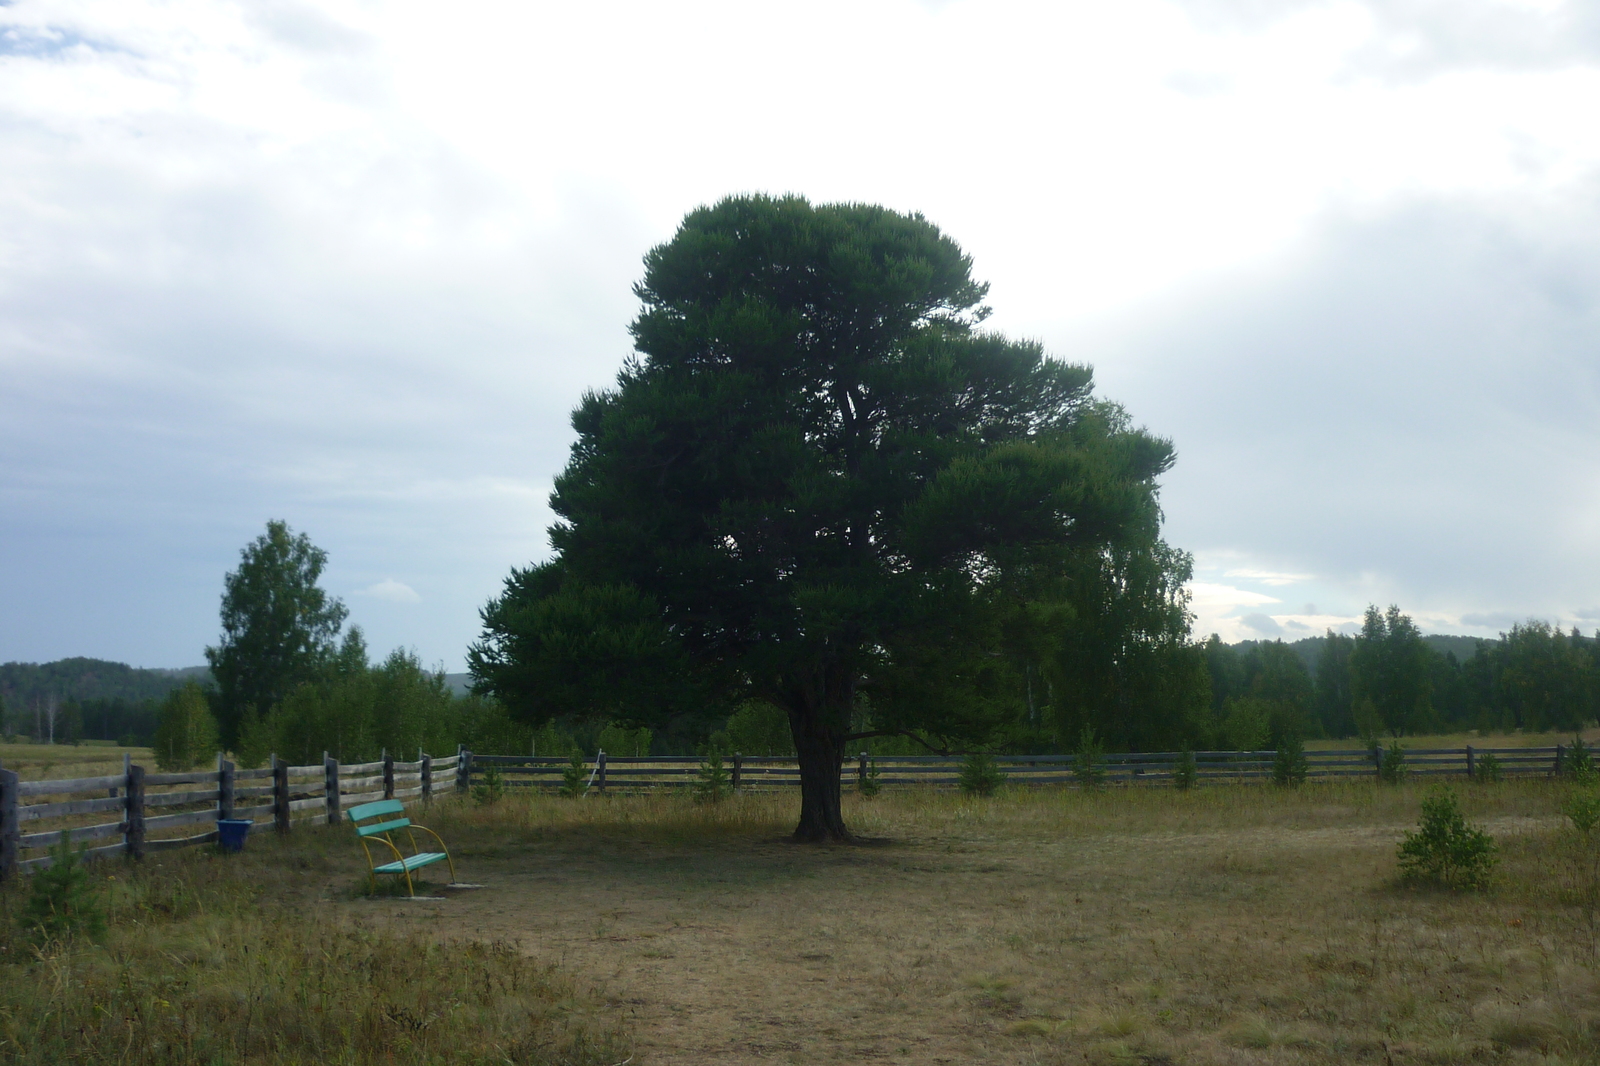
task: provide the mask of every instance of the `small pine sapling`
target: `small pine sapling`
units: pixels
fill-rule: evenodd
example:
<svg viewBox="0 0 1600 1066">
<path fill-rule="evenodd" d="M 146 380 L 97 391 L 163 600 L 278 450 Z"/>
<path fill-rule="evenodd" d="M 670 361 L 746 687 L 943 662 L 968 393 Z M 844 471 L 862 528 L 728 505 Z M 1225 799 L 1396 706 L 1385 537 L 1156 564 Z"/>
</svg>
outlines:
<svg viewBox="0 0 1600 1066">
<path fill-rule="evenodd" d="M 1454 791 L 1448 788 L 1442 788 L 1422 801 L 1422 814 L 1417 831 L 1407 833 L 1397 849 L 1402 875 L 1408 880 L 1429 882 L 1451 888 L 1480 888 L 1486 886 L 1496 861 L 1496 843 L 1487 832 L 1466 822 Z"/>
<path fill-rule="evenodd" d="M 1382 781 L 1393 784 L 1397 784 L 1404 780 L 1408 772 L 1406 766 L 1405 748 L 1396 740 L 1383 752 L 1379 768 L 1379 776 Z"/>
<path fill-rule="evenodd" d="M 1194 751 L 1186 745 L 1179 754 L 1172 773 L 1172 781 L 1175 788 L 1179 790 L 1188 790 L 1196 785 L 1198 778 L 1198 768 Z"/>
<path fill-rule="evenodd" d="M 874 757 L 869 756 L 866 771 L 858 783 L 858 790 L 863 797 L 869 798 L 877 796 L 881 791 L 882 787 L 880 779 L 881 775 Z"/>
<path fill-rule="evenodd" d="M 504 793 L 504 782 L 502 774 L 497 767 L 491 764 L 485 766 L 481 783 L 474 786 L 472 790 L 472 797 L 475 803 L 481 806 L 491 805 L 499 801 Z"/>
<path fill-rule="evenodd" d="M 1587 785 L 1593 782 L 1597 776 L 1596 771 L 1595 760 L 1584 744 L 1581 735 L 1575 735 L 1571 746 L 1565 752 L 1563 758 L 1563 770 L 1578 783 Z"/>
<path fill-rule="evenodd" d="M 51 864 L 32 876 L 29 895 L 24 908 L 23 922 L 39 941 L 60 940 L 79 934 L 99 940 L 106 932 L 106 920 L 99 896 L 90 888 L 88 871 L 82 865 L 83 846 L 74 850 L 70 842 L 70 831 L 64 831 L 58 843 L 50 849 Z"/>
<path fill-rule="evenodd" d="M 1309 767 L 1303 743 L 1297 734 L 1286 734 L 1280 741 L 1276 750 L 1272 770 L 1272 779 L 1277 784 L 1289 787 L 1298 786 L 1304 782 L 1309 772 Z"/>
<path fill-rule="evenodd" d="M 587 765 L 580 751 L 575 750 L 571 755 L 568 765 L 563 769 L 561 786 L 559 791 L 561 796 L 569 798 L 580 798 L 586 791 L 588 786 Z"/>
<path fill-rule="evenodd" d="M 1105 771 L 1102 762 L 1104 754 L 1104 749 L 1091 725 L 1085 724 L 1081 730 L 1073 766 L 1073 771 L 1081 788 L 1091 790 L 1099 788 L 1103 782 Z"/>
<path fill-rule="evenodd" d="M 1476 757 L 1473 776 L 1475 780 L 1482 783 L 1499 783 L 1502 779 L 1502 766 L 1497 757 L 1491 752 L 1486 752 Z"/>
<path fill-rule="evenodd" d="M 697 772 L 697 779 L 693 787 L 694 797 L 698 803 L 717 803 L 732 794 L 730 775 L 724 765 L 720 750 L 714 747 L 702 759 Z"/>
<path fill-rule="evenodd" d="M 980 752 L 971 752 L 965 759 L 958 779 L 961 791 L 966 794 L 986 797 L 993 796 L 1005 782 L 1005 776 L 988 754 Z"/>
</svg>

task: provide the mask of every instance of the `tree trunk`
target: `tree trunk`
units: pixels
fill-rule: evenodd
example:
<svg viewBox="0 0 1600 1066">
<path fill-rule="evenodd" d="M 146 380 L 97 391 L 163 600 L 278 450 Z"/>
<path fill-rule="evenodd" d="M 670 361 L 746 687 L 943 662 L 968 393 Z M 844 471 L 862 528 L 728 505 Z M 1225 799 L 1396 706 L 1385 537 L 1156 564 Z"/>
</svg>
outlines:
<svg viewBox="0 0 1600 1066">
<path fill-rule="evenodd" d="M 853 839 L 842 821 L 840 773 L 842 754 L 842 733 L 829 728 L 823 719 L 827 716 L 808 709 L 790 712 L 791 726 L 796 745 L 801 787 L 801 814 L 793 839 L 803 842 L 847 841 Z"/>
</svg>

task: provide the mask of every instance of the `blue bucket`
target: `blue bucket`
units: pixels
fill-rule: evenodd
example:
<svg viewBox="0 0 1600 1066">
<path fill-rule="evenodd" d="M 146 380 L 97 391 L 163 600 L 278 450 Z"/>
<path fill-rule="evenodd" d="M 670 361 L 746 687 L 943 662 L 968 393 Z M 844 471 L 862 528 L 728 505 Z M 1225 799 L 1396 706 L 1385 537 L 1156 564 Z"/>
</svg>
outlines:
<svg viewBox="0 0 1600 1066">
<path fill-rule="evenodd" d="M 219 819 L 217 823 L 218 843 L 226 851 L 239 852 L 243 849 L 246 837 L 253 824 L 253 819 Z"/>
</svg>

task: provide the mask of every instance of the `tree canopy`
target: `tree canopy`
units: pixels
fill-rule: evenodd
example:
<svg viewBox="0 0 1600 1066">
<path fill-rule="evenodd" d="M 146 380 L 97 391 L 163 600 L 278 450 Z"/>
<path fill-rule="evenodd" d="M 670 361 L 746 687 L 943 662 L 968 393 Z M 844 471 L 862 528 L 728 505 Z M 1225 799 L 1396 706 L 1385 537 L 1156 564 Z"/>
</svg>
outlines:
<svg viewBox="0 0 1600 1066">
<path fill-rule="evenodd" d="M 317 584 L 328 559 L 326 552 L 312 544 L 305 534 L 294 535 L 284 521 L 268 521 L 266 532 L 243 549 L 239 569 L 225 575 L 221 611 L 222 636 L 218 645 L 204 650 L 218 689 L 215 705 L 226 745 L 235 744 L 248 717 L 265 716 L 299 684 L 313 679 L 335 654 L 337 638 L 348 611 L 340 601 L 331 597 Z"/>
<path fill-rule="evenodd" d="M 801 839 L 843 838 L 838 767 L 847 742 L 902 729 L 936 740 L 979 743 L 1016 723 L 1035 691 L 1073 682 L 1079 695 L 1058 700 L 1057 717 L 1114 697 L 1117 669 L 1188 634 L 1181 584 L 1189 562 L 1160 543 L 1155 479 L 1174 461 L 1171 443 L 1134 428 L 1120 408 L 1093 399 L 1091 369 L 1045 357 L 1040 345 L 984 330 L 986 287 L 973 279 L 970 259 L 928 220 L 874 206 L 748 195 L 690 213 L 672 240 L 647 254 L 633 334 L 636 350 L 612 389 L 586 395 L 572 417 L 578 440 L 551 496 L 553 559 L 512 573 L 502 594 L 483 609 L 484 634 L 468 655 L 477 686 L 532 722 L 581 711 L 647 724 L 727 713 L 745 699 L 762 699 L 786 713 L 802 771 Z M 1068 632 L 1098 639 L 1099 659 L 1085 669 L 1061 643 Z M 1204 661 L 1195 656 L 1172 671 L 1204 685 Z"/>
</svg>

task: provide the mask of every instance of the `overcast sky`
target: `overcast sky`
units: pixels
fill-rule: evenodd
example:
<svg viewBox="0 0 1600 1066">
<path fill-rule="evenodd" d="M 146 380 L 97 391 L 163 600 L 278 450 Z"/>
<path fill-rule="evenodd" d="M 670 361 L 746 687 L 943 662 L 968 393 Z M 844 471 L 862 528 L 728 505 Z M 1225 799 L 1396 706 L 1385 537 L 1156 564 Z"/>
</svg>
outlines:
<svg viewBox="0 0 1600 1066">
<path fill-rule="evenodd" d="M 459 3 L 18 0 L 0 7 L 0 662 L 90 655 L 154 667 L 196 664 L 217 634 L 222 577 L 269 519 L 283 518 L 331 554 L 324 585 L 346 601 L 377 654 L 401 645 L 454 672 L 508 569 L 545 556 L 548 491 L 572 441 L 567 415 L 585 389 L 608 385 L 626 355 L 640 260 L 693 207 L 748 190 L 874 202 L 925 214 L 965 246 L 992 287 L 993 326 L 1095 366 L 1100 392 L 1176 443 L 1180 460 L 1163 484 L 1168 540 L 1196 554 L 1196 632 L 1293 638 L 1351 626 L 1368 603 L 1397 603 L 1429 631 L 1491 635 L 1530 615 L 1595 630 L 1600 608 L 1600 4 L 1535 0 L 979 2 Z"/>
</svg>

